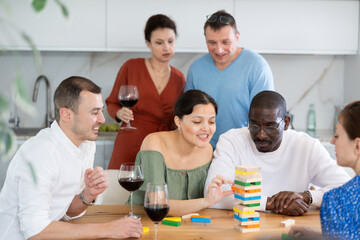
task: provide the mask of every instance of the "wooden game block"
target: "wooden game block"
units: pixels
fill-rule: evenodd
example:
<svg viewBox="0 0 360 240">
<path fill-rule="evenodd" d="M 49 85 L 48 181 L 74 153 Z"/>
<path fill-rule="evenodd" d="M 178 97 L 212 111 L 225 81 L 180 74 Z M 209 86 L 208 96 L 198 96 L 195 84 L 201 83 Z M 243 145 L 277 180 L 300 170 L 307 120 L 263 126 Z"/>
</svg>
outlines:
<svg viewBox="0 0 360 240">
<path fill-rule="evenodd" d="M 235 174 L 244 175 L 249 175 L 259 173 L 257 171 L 251 172 L 245 172 L 237 170 L 235 170 Z"/>
<path fill-rule="evenodd" d="M 209 216 L 198 215 L 195 215 L 191 216 L 191 218 L 212 218 Z"/>
<path fill-rule="evenodd" d="M 261 196 L 261 192 L 256 192 L 254 193 L 236 193 L 239 195 L 245 198 L 259 196 Z"/>
<path fill-rule="evenodd" d="M 236 208 L 233 209 L 233 210 L 238 213 L 244 215 L 250 215 L 255 213 L 255 210 L 251 211 L 243 211 Z"/>
<path fill-rule="evenodd" d="M 260 216 L 258 212 L 256 212 L 252 214 L 241 214 L 237 212 L 234 212 L 234 216 L 235 215 L 242 219 L 249 218 L 259 218 L 259 216 Z"/>
<path fill-rule="evenodd" d="M 296 238 L 290 235 L 283 233 L 282 232 L 281 240 L 292 240 L 296 239 Z"/>
<path fill-rule="evenodd" d="M 239 186 L 245 187 L 246 190 L 249 189 L 261 188 L 261 181 L 255 182 L 251 182 L 245 183 L 247 182 L 242 182 L 238 180 L 235 179 L 234 182 L 237 187 L 241 187 Z M 256 186 L 254 187 L 250 188 L 251 186 Z"/>
<path fill-rule="evenodd" d="M 259 203 L 251 203 L 249 204 L 244 204 L 245 206 L 250 207 L 260 207 L 261 204 Z"/>
<path fill-rule="evenodd" d="M 245 215 L 251 215 L 255 213 L 255 210 L 260 210 L 260 209 L 259 205 L 258 207 L 245 207 L 249 210 L 242 210 L 239 208 L 235 207 L 233 208 L 234 212 L 237 212 L 238 214 Z"/>
<path fill-rule="evenodd" d="M 244 197 L 243 197 L 240 195 L 235 193 L 234 196 L 235 199 L 238 199 L 246 202 L 245 203 L 245 205 L 247 201 L 260 200 L 261 200 L 261 196 Z"/>
<path fill-rule="evenodd" d="M 261 182 L 262 180 L 262 175 L 259 173 L 255 173 L 257 174 L 247 175 L 235 175 L 235 180 L 237 180 L 241 182 L 246 183 Z"/>
<path fill-rule="evenodd" d="M 245 190 L 245 189 L 243 189 L 245 187 L 241 186 L 240 188 L 239 185 L 233 185 L 233 186 L 231 186 L 231 188 L 234 191 L 238 193 L 257 193 L 257 192 L 261 192 L 261 188 L 258 188 L 258 189 L 249 189 L 249 190 Z M 242 189 L 241 187 L 243 187 Z"/>
<path fill-rule="evenodd" d="M 164 225 L 175 226 L 180 226 L 181 224 L 181 220 L 180 222 L 167 220 L 162 220 L 162 222 L 160 222 Z"/>
<path fill-rule="evenodd" d="M 261 191 L 261 181 L 259 185 L 255 185 L 250 183 L 243 183 L 243 185 L 238 184 L 236 183 L 241 182 L 236 180 L 234 182 L 235 184 L 233 185 L 237 188 L 244 190 L 257 190 Z M 243 186 L 246 185 L 248 186 Z"/>
<path fill-rule="evenodd" d="M 238 204 L 234 206 L 234 209 L 237 209 L 241 211 L 251 211 L 260 210 L 260 207 L 248 207 L 241 204 Z"/>
<path fill-rule="evenodd" d="M 241 204 L 246 206 L 250 204 L 255 204 L 259 203 L 260 205 L 261 200 L 250 200 L 246 201 L 236 198 L 235 199 L 235 203 L 237 204 Z"/>
<path fill-rule="evenodd" d="M 251 225 L 246 225 L 242 227 L 247 228 L 249 229 L 252 228 L 260 228 L 260 224 L 253 224 Z"/>
<path fill-rule="evenodd" d="M 181 222 L 182 220 L 182 218 L 180 217 L 166 217 L 162 220 L 174 221 L 177 222 Z"/>
<path fill-rule="evenodd" d="M 248 225 L 250 223 L 258 224 L 260 220 L 260 218 L 258 217 L 248 217 L 242 218 L 235 214 L 234 213 L 234 218 L 235 222 L 244 223 L 249 223 L 245 225 Z"/>
<path fill-rule="evenodd" d="M 260 225 L 260 221 L 251 221 L 243 222 L 239 221 L 236 219 L 234 219 L 234 220 L 237 225 L 246 227 L 251 225 L 252 227 L 253 225 L 256 226 L 254 225 L 258 226 Z"/>
<path fill-rule="evenodd" d="M 150 232 L 149 231 L 149 227 L 145 226 L 143 226 L 143 234 Z"/>
<path fill-rule="evenodd" d="M 247 191 L 243 189 L 242 189 L 237 186 L 233 185 L 235 186 L 231 186 L 231 189 L 236 192 L 241 193 L 243 193 Z"/>
<path fill-rule="evenodd" d="M 197 216 L 200 214 L 196 213 L 190 213 L 185 215 L 184 216 L 183 214 L 182 219 L 189 219 L 193 216 Z"/>
<path fill-rule="evenodd" d="M 253 165 L 247 164 L 248 165 L 244 165 L 236 166 L 235 169 L 239 171 L 248 172 L 256 172 L 261 170 L 261 167 Z"/>
<path fill-rule="evenodd" d="M 247 192 L 245 193 L 255 193 L 259 192 L 260 193 L 261 192 L 261 188 L 257 189 L 244 190 Z"/>
<path fill-rule="evenodd" d="M 201 217 L 192 217 L 191 220 L 192 222 L 201 223 L 209 223 L 211 222 L 211 218 Z"/>
<path fill-rule="evenodd" d="M 294 224 L 295 224 L 295 220 L 293 219 L 289 219 L 285 220 L 281 222 L 281 226 L 285 227 L 290 226 Z"/>
<path fill-rule="evenodd" d="M 235 229 L 243 233 L 251 232 L 255 232 L 260 231 L 260 228 L 245 228 L 241 226 L 237 225 L 235 225 Z"/>
</svg>

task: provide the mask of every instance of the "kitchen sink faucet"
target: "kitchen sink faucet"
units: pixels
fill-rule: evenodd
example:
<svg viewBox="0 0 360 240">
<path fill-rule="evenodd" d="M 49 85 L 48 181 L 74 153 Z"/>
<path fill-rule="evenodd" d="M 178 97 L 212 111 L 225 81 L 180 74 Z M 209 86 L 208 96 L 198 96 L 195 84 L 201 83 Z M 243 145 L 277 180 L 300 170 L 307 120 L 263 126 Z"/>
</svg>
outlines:
<svg viewBox="0 0 360 240">
<path fill-rule="evenodd" d="M 51 112 L 51 105 L 50 94 L 51 96 L 50 88 L 50 84 L 48 78 L 44 75 L 40 75 L 36 80 L 33 92 L 33 99 L 32 97 L 33 102 L 36 102 L 40 83 L 41 80 L 44 80 L 46 85 L 46 107 L 45 126 L 48 127 L 49 127 L 52 122 L 54 121 L 54 117 L 52 117 Z"/>
</svg>

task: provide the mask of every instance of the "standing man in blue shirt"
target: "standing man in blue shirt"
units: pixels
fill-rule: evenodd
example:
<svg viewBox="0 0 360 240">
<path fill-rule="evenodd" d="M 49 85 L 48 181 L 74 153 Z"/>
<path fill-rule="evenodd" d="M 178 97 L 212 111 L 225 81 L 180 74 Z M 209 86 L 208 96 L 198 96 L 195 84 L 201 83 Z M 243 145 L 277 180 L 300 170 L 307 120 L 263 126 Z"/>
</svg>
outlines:
<svg viewBox="0 0 360 240">
<path fill-rule="evenodd" d="M 199 89 L 211 95 L 216 101 L 219 107 L 219 111 L 216 121 L 217 129 L 210 143 L 211 143 L 214 149 L 220 135 L 230 129 L 245 127 L 248 123 L 248 116 L 249 108 L 252 98 L 258 93 L 264 90 L 274 90 L 273 76 L 270 67 L 264 58 L 258 54 L 248 49 L 237 47 L 240 33 L 238 32 L 235 19 L 223 9 L 212 14 L 207 20 L 204 26 L 204 32 L 209 53 L 194 61 L 190 67 L 188 73 L 184 91 L 191 89 Z"/>
</svg>

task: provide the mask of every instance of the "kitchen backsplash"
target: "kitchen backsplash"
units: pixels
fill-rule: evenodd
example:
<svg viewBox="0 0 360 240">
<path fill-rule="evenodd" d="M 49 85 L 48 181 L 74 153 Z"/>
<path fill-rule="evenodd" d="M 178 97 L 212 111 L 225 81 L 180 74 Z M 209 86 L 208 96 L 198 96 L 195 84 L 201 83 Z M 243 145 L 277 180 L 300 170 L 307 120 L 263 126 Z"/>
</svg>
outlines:
<svg viewBox="0 0 360 240">
<path fill-rule="evenodd" d="M 306 115 L 311 102 L 315 105 L 317 125 L 317 129 L 333 129 L 334 105 L 344 105 L 344 68 L 347 56 L 319 55 L 263 55 L 271 66 L 274 76 L 276 90 L 282 94 L 287 101 L 287 106 L 294 115 L 293 125 L 297 129 L 306 129 Z M 41 74 L 35 67 L 32 54 L 28 52 L 20 52 L 18 56 L 8 53 L 0 54 L 0 92 L 11 96 L 10 88 L 16 72 L 20 70 L 24 76 L 29 96 L 32 96 L 35 81 L 38 75 L 43 74 L 49 78 L 51 85 L 51 92 L 52 96 L 59 83 L 64 79 L 72 75 L 84 76 L 92 80 L 102 87 L 103 100 L 109 95 L 120 66 L 128 59 L 140 57 L 149 57 L 151 53 L 118 53 L 86 52 L 41 52 L 43 67 Z M 43 122 L 45 114 L 45 84 L 40 85 L 38 100 L 35 104 L 38 111 L 37 116 L 29 116 L 19 111 L 20 127 L 39 127 Z M 191 63 L 203 54 L 183 53 L 176 53 L 170 64 L 182 71 L 185 76 Z M 113 122 L 104 109 L 107 124 Z"/>
</svg>

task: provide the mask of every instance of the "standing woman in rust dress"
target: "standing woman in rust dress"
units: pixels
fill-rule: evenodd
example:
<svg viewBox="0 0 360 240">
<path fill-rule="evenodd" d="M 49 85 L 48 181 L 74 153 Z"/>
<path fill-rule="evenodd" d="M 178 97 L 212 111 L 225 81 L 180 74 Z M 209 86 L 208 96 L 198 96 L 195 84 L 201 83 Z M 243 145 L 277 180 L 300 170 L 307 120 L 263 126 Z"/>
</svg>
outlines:
<svg viewBox="0 0 360 240">
<path fill-rule="evenodd" d="M 176 25 L 170 18 L 161 14 L 150 16 L 147 22 L 144 30 L 146 43 L 152 54 L 151 58 L 138 58 L 128 60 L 120 69 L 114 84 L 111 94 L 106 100 L 107 109 L 110 116 L 118 122 L 126 123 L 131 119 L 131 125 L 137 128 L 136 130 L 119 130 L 115 141 L 112 156 L 108 168 L 111 169 L 119 169 L 121 164 L 125 162 L 134 162 L 143 140 L 150 133 L 175 129 L 173 118 L 173 111 L 176 100 L 182 94 L 185 83 L 184 75 L 177 69 L 169 65 L 169 62 L 174 55 L 176 36 Z M 122 107 L 118 98 L 118 93 L 121 85 L 136 85 L 139 93 L 139 99 L 136 105 L 131 108 Z"/>
</svg>

